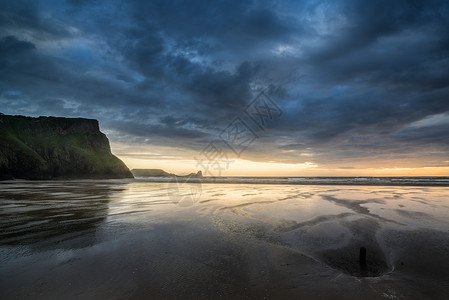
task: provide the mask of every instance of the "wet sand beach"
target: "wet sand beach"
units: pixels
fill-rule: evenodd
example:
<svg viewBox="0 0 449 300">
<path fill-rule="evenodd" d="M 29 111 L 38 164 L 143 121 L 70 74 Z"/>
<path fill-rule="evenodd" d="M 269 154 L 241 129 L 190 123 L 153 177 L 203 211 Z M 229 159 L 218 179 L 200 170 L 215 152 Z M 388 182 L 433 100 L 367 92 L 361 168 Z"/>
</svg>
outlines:
<svg viewBox="0 0 449 300">
<path fill-rule="evenodd" d="M 395 186 L 350 186 L 314 185 L 187 183 L 174 189 L 169 183 L 132 180 L 85 180 L 81 181 L 35 182 L 13 181 L 0 183 L 0 292 L 2 299 L 382 299 L 447 299 L 449 288 L 449 187 Z M 360 261 L 361 248 L 366 250 L 366 260 Z"/>
</svg>

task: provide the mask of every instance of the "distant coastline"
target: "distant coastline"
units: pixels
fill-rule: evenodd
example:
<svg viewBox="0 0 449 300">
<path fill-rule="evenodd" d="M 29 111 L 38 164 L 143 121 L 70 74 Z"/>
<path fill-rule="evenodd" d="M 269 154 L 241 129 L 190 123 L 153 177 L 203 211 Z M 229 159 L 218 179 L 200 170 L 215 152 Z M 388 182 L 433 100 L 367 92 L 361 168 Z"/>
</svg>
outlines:
<svg viewBox="0 0 449 300">
<path fill-rule="evenodd" d="M 131 172 L 135 177 L 150 177 L 148 178 L 157 177 L 163 177 L 161 178 L 168 177 L 181 177 L 198 178 L 203 178 L 202 171 L 198 171 L 197 173 L 191 173 L 187 175 L 178 175 L 171 173 L 169 173 L 161 169 L 132 169 Z"/>
</svg>

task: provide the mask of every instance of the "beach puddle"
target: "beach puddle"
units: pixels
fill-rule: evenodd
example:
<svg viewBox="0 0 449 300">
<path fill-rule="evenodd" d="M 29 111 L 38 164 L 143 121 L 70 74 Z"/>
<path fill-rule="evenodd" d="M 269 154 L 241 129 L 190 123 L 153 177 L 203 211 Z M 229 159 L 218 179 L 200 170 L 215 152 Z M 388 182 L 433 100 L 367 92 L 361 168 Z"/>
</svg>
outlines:
<svg viewBox="0 0 449 300">
<path fill-rule="evenodd" d="M 390 269 L 386 261 L 385 255 L 379 247 L 368 247 L 358 246 L 362 244 L 355 242 L 346 247 L 337 249 L 328 250 L 320 254 L 322 260 L 329 266 L 335 269 L 337 269 L 355 277 L 378 277 L 388 273 Z M 363 254 L 361 253 L 365 253 L 365 259 L 362 258 Z"/>
<path fill-rule="evenodd" d="M 380 227 L 379 221 L 366 217 L 350 221 L 343 221 L 342 225 L 349 229 L 352 235 L 348 242 L 345 246 L 337 248 L 325 250 L 318 253 L 318 257 L 325 263 L 332 268 L 337 269 L 355 277 L 378 277 L 390 271 L 386 256 L 379 244 L 377 240 L 376 235 Z"/>
</svg>

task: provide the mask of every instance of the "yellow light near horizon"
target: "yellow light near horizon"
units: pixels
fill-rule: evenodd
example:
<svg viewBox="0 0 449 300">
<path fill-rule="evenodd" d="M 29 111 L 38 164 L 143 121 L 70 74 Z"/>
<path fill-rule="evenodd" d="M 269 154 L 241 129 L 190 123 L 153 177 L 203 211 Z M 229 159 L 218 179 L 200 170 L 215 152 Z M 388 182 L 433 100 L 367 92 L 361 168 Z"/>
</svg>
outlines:
<svg viewBox="0 0 449 300">
<path fill-rule="evenodd" d="M 375 169 L 375 173 L 383 174 L 378 176 L 449 176 L 449 167 L 423 167 L 419 168 L 383 168 Z"/>
<path fill-rule="evenodd" d="M 222 171 L 210 169 L 210 173 L 194 160 L 164 160 L 142 159 L 133 157 L 119 156 L 130 169 L 162 169 L 170 173 L 181 174 L 187 174 L 201 170 L 204 176 L 301 176 L 304 170 L 316 168 L 318 166 L 310 162 L 298 164 L 294 164 L 267 162 L 255 162 L 241 159 L 233 160 L 231 159 L 226 169 L 226 163 L 222 163 Z"/>
<path fill-rule="evenodd" d="M 375 176 L 449 176 L 449 167 L 429 167 L 407 168 L 361 168 L 349 169 L 327 168 L 320 166 L 311 162 L 296 164 L 269 162 L 255 162 L 247 160 L 235 159 L 230 162 L 227 169 L 223 169 L 220 173 L 217 171 L 210 172 L 215 176 L 264 176 L 262 177 L 292 176 Z M 212 176 L 194 160 L 172 159 L 146 159 L 133 157 L 119 156 L 130 169 L 162 169 L 167 172 L 183 175 L 201 170 L 204 176 Z"/>
<path fill-rule="evenodd" d="M 217 171 L 211 172 L 216 176 L 258 176 L 271 177 L 294 176 L 298 177 L 305 176 L 347 176 L 351 177 L 362 176 L 449 176 L 449 166 L 447 166 L 447 161 L 442 162 L 442 167 L 422 167 L 418 166 L 420 162 L 413 160 L 383 160 L 355 161 L 349 164 L 342 162 L 338 165 L 324 165 L 313 161 L 301 163 L 292 163 L 262 162 L 233 158 L 231 156 L 229 165 L 225 169 L 224 161 L 221 174 Z M 184 175 L 201 170 L 204 176 L 211 176 L 194 158 L 199 154 L 193 150 L 189 151 L 181 148 L 163 147 L 152 146 L 150 153 L 147 145 L 130 145 L 119 143 L 111 143 L 111 148 L 117 151 L 116 155 L 125 162 L 130 169 L 162 169 L 167 172 L 180 175 Z M 350 168 L 339 168 L 340 165 L 345 165 Z"/>
</svg>

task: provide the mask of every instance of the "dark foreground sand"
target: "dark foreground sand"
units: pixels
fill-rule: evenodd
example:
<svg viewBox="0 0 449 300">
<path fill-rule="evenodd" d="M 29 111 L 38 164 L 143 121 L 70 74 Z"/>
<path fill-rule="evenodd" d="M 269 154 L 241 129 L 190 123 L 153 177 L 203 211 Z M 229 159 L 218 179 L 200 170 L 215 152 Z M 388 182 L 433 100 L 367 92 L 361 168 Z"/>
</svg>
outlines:
<svg viewBox="0 0 449 300">
<path fill-rule="evenodd" d="M 63 183 L 15 183 L 1 185 L 0 213 L 2 229 L 0 237 L 0 293 L 2 299 L 446 299 L 449 292 L 449 223 L 448 218 L 449 188 L 425 188 L 339 187 L 321 186 L 307 187 L 247 185 L 210 185 L 202 187 L 201 195 L 191 199 L 193 205 L 182 207 L 167 195 L 166 185 L 153 183 L 135 183 L 115 181 L 87 181 Z M 359 265 L 360 246 L 367 249 L 366 266 Z M 191 195 L 189 188 L 178 190 L 180 194 Z"/>
</svg>

